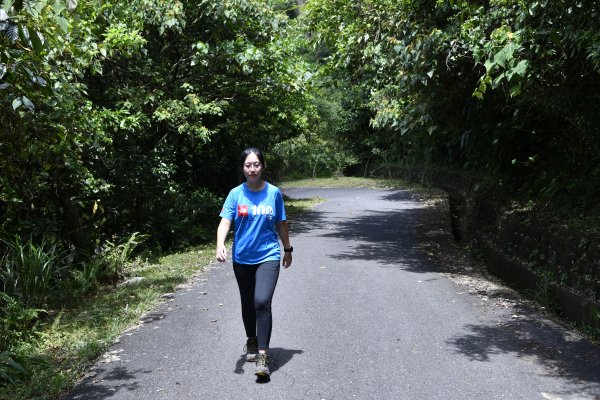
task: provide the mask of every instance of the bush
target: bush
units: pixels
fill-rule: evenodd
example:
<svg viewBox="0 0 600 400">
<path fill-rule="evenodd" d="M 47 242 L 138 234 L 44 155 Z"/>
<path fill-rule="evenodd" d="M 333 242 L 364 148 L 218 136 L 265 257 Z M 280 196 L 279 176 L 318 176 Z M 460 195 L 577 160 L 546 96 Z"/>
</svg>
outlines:
<svg viewBox="0 0 600 400">
<path fill-rule="evenodd" d="M 138 232 L 134 232 L 124 241 L 118 244 L 108 241 L 98 254 L 87 264 L 84 266 L 83 270 L 75 274 L 75 278 L 79 280 L 81 284 L 92 287 L 100 283 L 115 282 L 127 275 L 125 269 L 132 254 L 136 247 L 147 239 L 150 235 L 143 235 Z"/>
<path fill-rule="evenodd" d="M 29 373 L 21 363 L 17 361 L 19 357 L 13 353 L 9 352 L 0 352 L 0 386 L 6 385 L 8 383 L 14 383 L 19 380 L 30 375 Z"/>
<path fill-rule="evenodd" d="M 163 212 L 152 212 L 155 216 L 148 221 L 154 234 L 152 238 L 155 245 L 162 249 L 182 248 L 190 245 L 194 245 L 212 239 L 218 222 L 218 215 L 222 206 L 222 199 L 205 189 L 199 188 L 193 190 L 191 189 L 165 196 L 160 203 Z"/>
<path fill-rule="evenodd" d="M 39 319 L 39 315 L 46 312 L 45 310 L 34 308 L 29 308 L 25 307 L 17 300 L 4 293 L 0 292 L 0 351 L 4 351 L 8 350 L 18 343 L 30 338 L 36 334 L 35 326 Z"/>
<path fill-rule="evenodd" d="M 59 246 L 44 238 L 39 246 L 30 239 L 24 244 L 18 235 L 14 235 L 0 241 L 6 248 L 5 253 L 0 259 L 0 280 L 3 292 L 17 300 L 26 307 L 36 307 L 45 306 L 51 293 L 59 286 L 65 268 L 66 254 Z"/>
</svg>

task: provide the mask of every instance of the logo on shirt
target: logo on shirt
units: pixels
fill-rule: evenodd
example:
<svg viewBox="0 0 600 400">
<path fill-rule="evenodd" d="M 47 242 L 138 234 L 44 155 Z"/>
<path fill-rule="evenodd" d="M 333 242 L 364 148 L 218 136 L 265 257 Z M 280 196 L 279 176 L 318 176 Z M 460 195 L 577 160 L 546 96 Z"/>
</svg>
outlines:
<svg viewBox="0 0 600 400">
<path fill-rule="evenodd" d="M 252 216 L 256 216 L 265 215 L 270 219 L 271 219 L 274 213 L 272 207 L 268 205 L 254 205 L 250 208 L 246 205 L 241 204 L 237 206 L 237 213 L 238 217 L 245 217 L 249 216 L 250 211 Z"/>
<path fill-rule="evenodd" d="M 237 213 L 239 217 L 244 217 L 248 216 L 248 206 L 246 205 L 238 205 L 237 210 L 238 208 Z"/>
<path fill-rule="evenodd" d="M 273 208 L 269 205 L 257 205 L 259 206 L 253 205 L 252 208 L 252 215 L 254 216 L 259 215 L 263 215 L 272 216 L 273 214 Z"/>
</svg>

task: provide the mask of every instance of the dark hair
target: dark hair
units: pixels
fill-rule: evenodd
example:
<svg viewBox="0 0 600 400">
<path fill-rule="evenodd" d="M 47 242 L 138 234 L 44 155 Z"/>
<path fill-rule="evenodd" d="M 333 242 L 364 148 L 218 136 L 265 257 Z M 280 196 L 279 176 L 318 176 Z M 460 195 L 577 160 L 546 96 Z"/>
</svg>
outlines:
<svg viewBox="0 0 600 400">
<path fill-rule="evenodd" d="M 243 151 L 241 155 L 240 168 L 243 168 L 247 157 L 251 154 L 254 153 L 257 157 L 263 168 L 263 169 L 266 168 L 265 160 L 263 152 L 259 149 L 255 147 L 248 147 Z"/>
</svg>

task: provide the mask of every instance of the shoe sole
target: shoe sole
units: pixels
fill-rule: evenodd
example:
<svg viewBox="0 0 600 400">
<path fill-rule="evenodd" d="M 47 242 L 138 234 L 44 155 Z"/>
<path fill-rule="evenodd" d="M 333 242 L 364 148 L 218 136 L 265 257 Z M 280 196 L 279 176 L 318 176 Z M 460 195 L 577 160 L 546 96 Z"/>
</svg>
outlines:
<svg viewBox="0 0 600 400">
<path fill-rule="evenodd" d="M 256 376 L 264 378 L 270 377 L 270 372 L 266 371 L 256 371 L 255 374 Z"/>
</svg>

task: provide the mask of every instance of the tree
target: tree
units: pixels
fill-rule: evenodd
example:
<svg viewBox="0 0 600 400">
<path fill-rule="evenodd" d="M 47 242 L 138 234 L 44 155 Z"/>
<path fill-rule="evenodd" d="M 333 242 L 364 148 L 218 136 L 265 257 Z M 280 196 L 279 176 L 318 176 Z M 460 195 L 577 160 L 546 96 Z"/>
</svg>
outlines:
<svg viewBox="0 0 600 400">
<path fill-rule="evenodd" d="M 558 200 L 562 193 L 572 199 L 581 196 L 592 206 L 598 193 L 598 112 L 598 45 L 600 37 L 595 29 L 599 6 L 592 1 L 577 3 L 526 0 L 477 2 L 459 1 L 444 2 L 431 0 L 400 2 L 385 0 L 369 0 L 360 2 L 311 0 L 306 4 L 312 37 L 331 51 L 330 64 L 367 93 L 366 103 L 373 113 L 372 125 L 379 133 L 374 136 L 374 148 L 386 148 L 395 160 L 454 166 L 496 175 L 525 186 L 531 193 Z"/>
<path fill-rule="evenodd" d="M 92 255 L 107 241 L 136 232 L 150 233 L 155 244 L 165 248 L 206 238 L 206 227 L 218 211 L 218 194 L 226 192 L 237 180 L 237 155 L 248 143 L 270 150 L 279 142 L 300 134 L 307 128 L 306 65 L 292 54 L 292 43 L 286 35 L 289 17 L 264 2 L 250 0 L 170 2 L 150 0 L 87 2 L 61 1 L 12 2 L 5 0 L 0 16 L 3 32 L 0 39 L 7 48 L 0 53 L 2 120 L 0 212 L 3 216 L 2 230 L 23 235 L 55 236 L 82 254 Z M 14 38 L 14 28 L 21 34 Z"/>
</svg>

